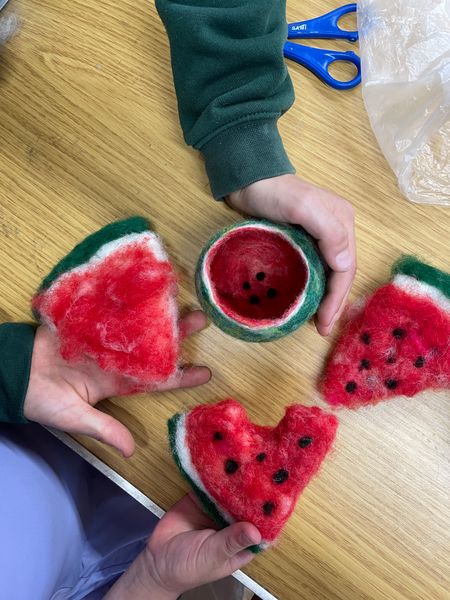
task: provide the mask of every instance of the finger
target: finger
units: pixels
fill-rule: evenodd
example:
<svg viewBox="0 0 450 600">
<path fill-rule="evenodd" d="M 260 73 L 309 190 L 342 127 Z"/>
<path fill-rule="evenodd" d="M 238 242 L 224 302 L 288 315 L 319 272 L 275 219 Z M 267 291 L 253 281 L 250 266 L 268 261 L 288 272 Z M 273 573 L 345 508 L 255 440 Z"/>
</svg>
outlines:
<svg viewBox="0 0 450 600">
<path fill-rule="evenodd" d="M 114 418 L 86 404 L 85 407 L 77 422 L 77 426 L 72 432 L 90 436 L 111 446 L 119 451 L 124 457 L 129 457 L 134 453 L 135 447 L 134 439 L 131 433 L 124 425 Z"/>
<path fill-rule="evenodd" d="M 212 376 L 210 369 L 204 366 L 196 366 L 192 367 L 185 367 L 173 377 L 172 377 L 166 382 L 157 386 L 157 391 L 166 391 L 175 389 L 196 387 L 208 383 Z M 156 390 L 153 387 L 151 391 Z"/>
<path fill-rule="evenodd" d="M 200 310 L 196 310 L 191 312 L 181 319 L 179 324 L 180 336 L 183 339 L 203 329 L 208 326 L 208 321 L 206 316 L 204 312 Z"/>
<path fill-rule="evenodd" d="M 163 517 L 158 524 L 158 535 L 160 539 L 170 539 L 175 535 L 180 533 L 198 530 L 213 530 L 217 527 L 214 524 L 198 505 L 194 502 L 190 495 L 186 495 L 176 503 Z"/>
<path fill-rule="evenodd" d="M 219 565 L 224 563 L 231 562 L 233 558 L 241 553 L 251 546 L 258 545 L 261 541 L 261 535 L 256 527 L 250 523 L 236 523 L 217 532 L 209 538 L 205 544 L 205 550 L 215 564 Z"/>
<path fill-rule="evenodd" d="M 297 217 L 295 221 L 300 224 L 317 240 L 321 252 L 327 263 L 333 271 L 344 272 L 351 270 L 355 261 L 354 251 L 352 249 L 353 223 L 348 224 L 339 219 L 328 209 L 326 204 L 321 202 L 309 201 L 306 198 L 304 202 L 299 203 L 293 214 Z"/>
<path fill-rule="evenodd" d="M 256 554 L 248 550 L 245 550 L 235 555 L 232 559 L 230 559 L 222 577 L 226 577 L 232 574 L 236 571 L 241 569 L 251 562 L 256 556 Z"/>
<path fill-rule="evenodd" d="M 332 331 L 334 325 L 342 314 L 353 282 L 353 272 L 347 273 L 332 273 L 328 281 L 328 291 L 318 311 L 316 319 L 317 328 L 319 333 L 324 336 L 328 336 Z"/>
<path fill-rule="evenodd" d="M 209 382 L 212 376 L 212 372 L 208 367 L 202 366 L 196 366 L 183 369 L 183 373 L 179 385 L 180 388 L 190 388 L 200 386 L 205 384 Z"/>
</svg>

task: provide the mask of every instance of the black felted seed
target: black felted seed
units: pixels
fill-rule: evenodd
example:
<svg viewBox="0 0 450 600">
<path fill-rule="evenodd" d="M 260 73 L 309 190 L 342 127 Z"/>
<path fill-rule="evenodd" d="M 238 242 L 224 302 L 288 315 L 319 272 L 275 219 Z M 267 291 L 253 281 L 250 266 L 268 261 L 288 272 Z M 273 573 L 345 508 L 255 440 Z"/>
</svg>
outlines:
<svg viewBox="0 0 450 600">
<path fill-rule="evenodd" d="M 360 363 L 359 370 L 369 370 L 371 367 L 371 362 L 367 359 L 362 359 Z"/>
<path fill-rule="evenodd" d="M 394 364 L 396 362 L 396 358 L 392 356 L 390 357 L 386 360 L 387 364 Z"/>
<path fill-rule="evenodd" d="M 265 515 L 270 516 L 275 508 L 275 504 L 274 503 L 269 501 L 270 502 L 265 502 L 263 506 L 263 511 Z"/>
<path fill-rule="evenodd" d="M 223 440 L 223 435 L 222 433 L 217 431 L 217 432 L 214 433 L 213 437 L 213 441 L 219 441 Z"/>
<path fill-rule="evenodd" d="M 276 297 L 278 293 L 276 289 L 274 288 L 269 288 L 267 292 L 267 297 L 271 299 L 275 298 Z"/>
<path fill-rule="evenodd" d="M 251 288 L 251 286 L 249 282 L 247 281 L 246 280 L 243 284 L 243 289 L 246 290 L 250 290 Z"/>
<path fill-rule="evenodd" d="M 260 300 L 258 296 L 254 295 L 252 295 L 251 297 L 250 295 L 249 302 L 252 304 L 256 305 L 260 303 Z"/>
<path fill-rule="evenodd" d="M 399 382 L 397 380 L 391 379 L 389 379 L 385 381 L 385 384 L 388 389 L 393 390 L 397 388 Z"/>
<path fill-rule="evenodd" d="M 309 436 L 304 436 L 298 440 L 298 446 L 301 448 L 305 448 L 310 445 L 313 442 L 313 438 Z"/>
<path fill-rule="evenodd" d="M 406 336 L 406 332 L 405 329 L 401 328 L 395 328 L 392 333 L 393 337 L 399 340 L 402 339 Z"/>
<path fill-rule="evenodd" d="M 259 281 L 263 281 L 265 279 L 266 275 L 264 272 L 258 272 L 256 275 L 256 279 Z"/>
<path fill-rule="evenodd" d="M 256 456 L 256 460 L 259 462 L 263 462 L 265 460 L 266 456 L 266 454 L 264 453 L 260 453 Z"/>
<path fill-rule="evenodd" d="M 360 338 L 361 340 L 365 345 L 369 345 L 371 342 L 371 337 L 369 333 L 367 332 L 365 332 L 361 334 Z"/>
<path fill-rule="evenodd" d="M 415 367 L 417 368 L 421 368 L 423 367 L 425 363 L 425 358 L 422 356 L 418 356 L 414 364 Z"/>
<path fill-rule="evenodd" d="M 288 471 L 285 469 L 281 469 L 274 473 L 272 477 L 273 481 L 277 484 L 281 484 L 285 482 L 288 479 L 289 475 Z"/>
<path fill-rule="evenodd" d="M 351 381 L 347 383 L 345 388 L 348 393 L 353 393 L 356 391 L 357 387 L 357 386 L 356 382 L 352 381 Z"/>
<path fill-rule="evenodd" d="M 239 465 L 236 461 L 232 459 L 228 459 L 225 464 L 225 472 L 228 474 L 233 474 L 238 470 L 239 466 Z"/>
</svg>

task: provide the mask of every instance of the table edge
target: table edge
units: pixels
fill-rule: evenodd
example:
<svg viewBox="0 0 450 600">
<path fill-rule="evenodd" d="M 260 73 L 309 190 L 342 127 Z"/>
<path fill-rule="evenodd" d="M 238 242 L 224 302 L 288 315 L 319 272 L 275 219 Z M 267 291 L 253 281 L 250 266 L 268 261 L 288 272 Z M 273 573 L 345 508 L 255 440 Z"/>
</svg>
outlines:
<svg viewBox="0 0 450 600">
<path fill-rule="evenodd" d="M 166 512 L 159 506 L 132 484 L 125 479 L 118 473 L 110 467 L 67 433 L 48 427 L 44 427 L 49 432 L 91 465 L 112 481 L 158 518 L 161 518 Z M 279 600 L 250 577 L 240 570 L 233 573 L 233 577 L 259 597 L 262 600 Z"/>
</svg>

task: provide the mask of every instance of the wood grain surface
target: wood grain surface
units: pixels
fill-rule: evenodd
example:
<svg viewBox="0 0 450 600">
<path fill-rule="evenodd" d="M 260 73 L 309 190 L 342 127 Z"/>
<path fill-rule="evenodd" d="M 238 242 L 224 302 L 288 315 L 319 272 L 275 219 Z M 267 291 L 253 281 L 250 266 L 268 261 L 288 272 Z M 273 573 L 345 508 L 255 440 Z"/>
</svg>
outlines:
<svg viewBox="0 0 450 600">
<path fill-rule="evenodd" d="M 145 0 L 10 0 L 22 19 L 21 31 L 0 54 L 0 315 L 3 320 L 30 319 L 29 299 L 39 282 L 55 262 L 90 232 L 115 219 L 138 213 L 149 217 L 164 238 L 182 279 L 181 307 L 197 306 L 192 280 L 197 256 L 210 234 L 239 217 L 223 205 L 212 201 L 200 156 L 184 145 L 178 123 L 166 37 L 153 3 Z M 281 600 L 442 600 L 450 598 L 450 397 L 444 393 L 425 393 L 411 400 L 402 398 L 356 412 L 340 411 L 341 424 L 334 454 L 304 494 L 277 547 L 256 558 L 246 572 Z M 363 106 L 360 89 L 345 94 L 328 89 L 304 69 L 292 64 L 290 68 L 297 95 L 295 106 L 280 122 L 287 149 L 300 174 L 347 197 L 356 206 L 359 268 L 352 297 L 368 293 L 387 280 L 390 264 L 403 252 L 415 253 L 448 271 L 450 231 L 449 210 L 410 204 L 399 194 L 394 177 L 378 149 Z M 177 411 L 231 395 L 241 400 L 255 421 L 274 425 L 290 402 L 323 404 L 314 386 L 333 340 L 321 338 L 310 324 L 288 339 L 265 345 L 251 345 L 231 339 L 212 326 L 185 345 L 186 360 L 209 364 L 215 373 L 212 382 L 201 389 L 105 401 L 102 408 L 128 424 L 139 444 L 134 458 L 125 460 L 97 442 L 83 439 L 85 445 L 162 507 L 169 508 L 187 488 L 171 460 L 166 440 L 166 419 Z M 312 17 L 336 6 L 335 0 L 288 1 L 289 20 Z M 348 48 L 347 43 L 320 43 L 325 47 Z"/>
</svg>

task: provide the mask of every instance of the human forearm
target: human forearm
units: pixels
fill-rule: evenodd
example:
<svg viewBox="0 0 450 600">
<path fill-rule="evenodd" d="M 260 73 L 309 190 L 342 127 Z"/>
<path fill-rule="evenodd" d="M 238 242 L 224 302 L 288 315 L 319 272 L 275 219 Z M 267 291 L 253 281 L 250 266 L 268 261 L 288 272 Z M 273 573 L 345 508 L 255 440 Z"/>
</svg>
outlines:
<svg viewBox="0 0 450 600">
<path fill-rule="evenodd" d="M 31 325 L 20 323 L 5 323 L 0 326 L 0 422 L 7 422 L 22 423 L 28 421 L 24 415 L 23 408 L 29 380 L 32 355 L 35 333 L 35 328 Z"/>
<path fill-rule="evenodd" d="M 127 600 L 131 598 L 134 600 L 177 600 L 178 594 L 166 590 L 153 579 L 149 571 L 146 558 L 146 550 L 135 559 L 135 560 L 128 569 L 117 581 L 104 598 L 104 600 Z"/>
<path fill-rule="evenodd" d="M 181 123 L 186 141 L 203 153 L 214 196 L 221 197 L 258 180 L 294 171 L 285 152 L 277 127 L 277 120 L 292 104 L 294 97 L 292 85 L 283 58 L 283 46 L 286 36 L 285 0 L 160 0 L 156 0 L 157 8 L 166 27 L 171 45 L 172 65 Z"/>
</svg>

